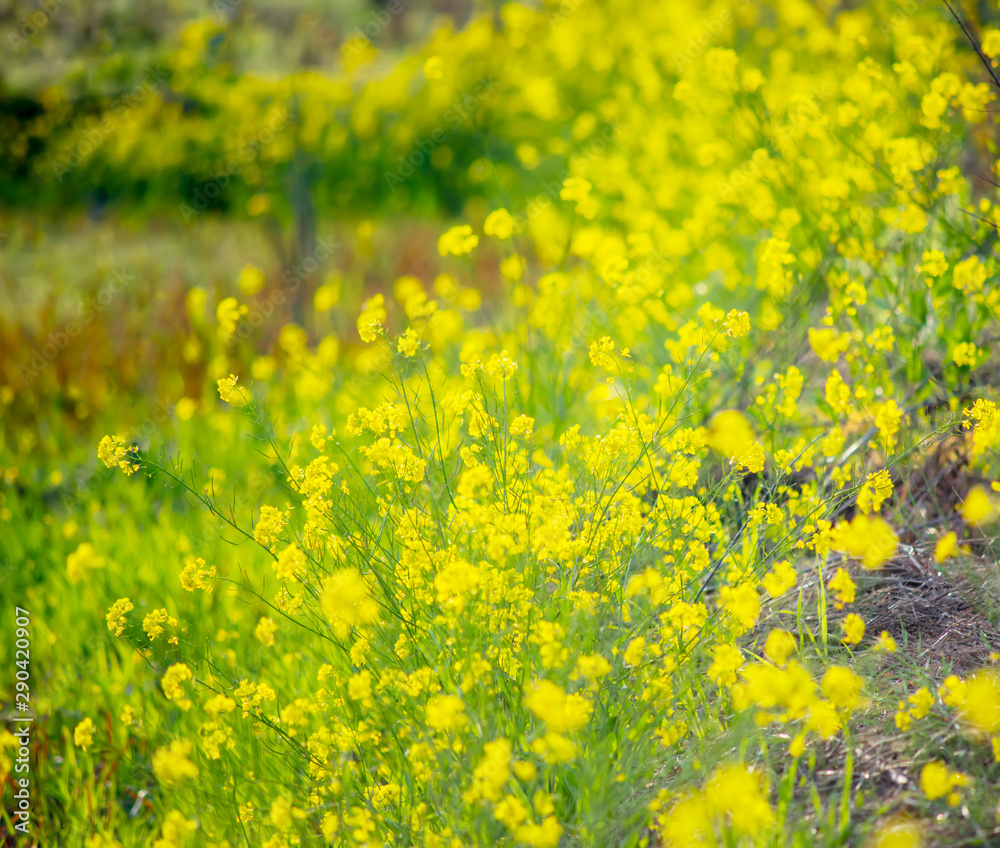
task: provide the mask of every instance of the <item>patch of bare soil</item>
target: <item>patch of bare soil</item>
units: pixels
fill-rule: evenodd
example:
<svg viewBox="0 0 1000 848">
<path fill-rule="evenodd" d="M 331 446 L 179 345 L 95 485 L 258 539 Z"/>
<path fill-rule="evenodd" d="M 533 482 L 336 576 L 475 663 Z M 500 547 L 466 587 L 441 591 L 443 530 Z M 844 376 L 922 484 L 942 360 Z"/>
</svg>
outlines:
<svg viewBox="0 0 1000 848">
<path fill-rule="evenodd" d="M 857 585 L 856 601 L 843 611 L 829 610 L 831 640 L 836 639 L 842 617 L 853 611 L 866 620 L 866 640 L 854 650 L 856 656 L 870 647 L 883 630 L 897 640 L 897 654 L 880 654 L 869 688 L 891 695 L 856 718 L 849 740 L 842 733 L 818 745 L 809 766 L 810 780 L 821 796 L 835 797 L 844 791 L 844 781 L 850 781 L 850 796 L 856 799 L 860 791 L 864 813 L 861 817 L 914 812 L 922 797 L 919 786 L 919 768 L 930 758 L 927 751 L 917 751 L 916 740 L 894 727 L 895 692 L 913 692 L 920 684 L 915 680 L 922 675 L 938 681 L 950 673 L 965 675 L 990 663 L 990 653 L 1000 651 L 1000 629 L 997 612 L 1000 607 L 1000 566 L 982 557 L 965 556 L 937 564 L 932 549 L 901 545 L 895 558 L 878 571 L 869 572 L 844 562 L 833 562 L 823 570 L 826 583 L 840 566 L 848 570 Z M 927 836 L 931 845 L 1000 844 L 1000 828 L 981 823 L 968 810 L 957 809 L 935 820 Z M 950 739 L 949 754 L 959 759 L 975 755 L 962 735 L 945 731 Z M 819 586 L 814 578 L 804 590 L 814 600 Z"/>
<path fill-rule="evenodd" d="M 856 714 L 849 739 L 842 734 L 814 746 L 812 755 L 799 763 L 801 783 L 793 790 L 794 803 L 807 820 L 813 815 L 812 790 L 825 798 L 824 807 L 843 796 L 846 781 L 850 799 L 862 802 L 858 822 L 893 814 L 916 813 L 924 798 L 919 786 L 920 768 L 932 757 L 913 736 L 897 729 L 893 719 L 899 701 L 929 680 L 940 682 L 949 673 L 965 675 L 990 663 L 990 654 L 1000 650 L 1000 565 L 982 556 L 961 556 L 938 565 L 933 556 L 933 541 L 918 545 L 900 544 L 896 556 L 878 571 L 866 571 L 856 563 L 834 556 L 822 569 L 823 584 L 827 584 L 840 567 L 848 571 L 858 587 L 854 602 L 836 611 L 831 597 L 827 611 L 830 644 L 835 656 L 843 618 L 851 612 L 860 615 L 866 623 L 865 639 L 852 650 L 856 660 L 869 668 L 867 688 L 876 700 L 863 714 Z M 789 609 L 787 599 L 772 600 L 753 637 L 759 652 L 772 626 L 796 631 L 794 616 L 801 614 L 803 629 L 818 634 L 819 581 L 818 562 L 800 572 L 801 601 L 797 612 Z M 992 811 L 987 825 L 974 823 L 976 815 L 960 808 L 933 822 L 927 845 L 1000 844 L 1000 829 L 993 827 Z M 975 755 L 957 730 L 938 729 L 949 738 L 949 753 L 958 759 Z M 883 630 L 893 636 L 899 646 L 895 654 L 872 652 L 872 647 Z M 788 762 L 778 761 L 770 764 L 781 775 Z M 851 835 L 847 844 L 859 844 Z"/>
<path fill-rule="evenodd" d="M 866 621 L 866 634 L 873 637 L 886 630 L 911 660 L 933 674 L 946 670 L 959 674 L 965 674 L 987 663 L 990 652 L 1000 651 L 1000 628 L 996 624 L 997 565 L 972 557 L 957 558 L 939 565 L 930 551 L 900 545 L 900 552 L 883 569 L 856 577 L 858 591 L 853 610 Z"/>
</svg>

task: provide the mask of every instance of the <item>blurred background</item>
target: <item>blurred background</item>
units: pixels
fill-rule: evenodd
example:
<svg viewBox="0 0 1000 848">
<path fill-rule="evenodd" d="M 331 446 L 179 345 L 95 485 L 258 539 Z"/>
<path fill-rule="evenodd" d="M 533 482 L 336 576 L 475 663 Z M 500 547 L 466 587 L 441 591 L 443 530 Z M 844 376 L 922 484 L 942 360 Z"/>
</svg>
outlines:
<svg viewBox="0 0 1000 848">
<path fill-rule="evenodd" d="M 486 2 L 338 0 L 264 4 L 235 0 L 136 3 L 19 0 L 0 4 L 0 299 L 0 406 L 8 465 L 30 450 L 65 457 L 102 428 L 135 426 L 150 414 L 152 404 L 201 399 L 203 386 L 261 352 L 277 353 L 255 367 L 261 380 L 287 356 L 322 343 L 327 367 L 353 350 L 353 317 L 365 297 L 405 274 L 430 274 L 440 219 L 477 212 L 477 204 L 500 191 L 505 171 L 539 167 L 537 151 L 508 149 L 494 140 L 486 57 L 469 52 L 454 86 L 414 90 L 413 74 L 478 12 L 488 21 L 497 11 Z M 220 351 L 211 349 L 218 304 L 232 294 L 246 308 L 261 303 L 252 330 Z M 497 265 L 484 251 L 482 291 L 494 285 Z"/>
<path fill-rule="evenodd" d="M 261 467 L 256 449 L 221 407 L 215 381 L 233 372 L 268 398 L 268 412 L 287 436 L 312 426 L 320 398 L 345 415 L 380 392 L 378 357 L 359 340 L 355 320 L 366 297 L 423 282 L 442 305 L 432 337 L 445 342 L 463 333 L 458 314 L 475 312 L 500 279 L 496 251 L 485 247 L 474 259 L 475 289 L 442 272 L 436 241 L 449 219 L 466 213 L 482 219 L 511 169 L 557 174 L 562 161 L 500 144 L 491 130 L 493 90 L 482 39 L 460 40 L 474 14 L 486 13 L 478 31 L 487 37 L 496 10 L 484 3 L 458 0 L 312 0 L 276 3 L 223 0 L 135 3 L 118 0 L 0 1 L 0 587 L 5 615 L 21 603 L 34 613 L 33 711 L 44 718 L 32 747 L 40 844 L 82 845 L 91 828 L 89 790 L 74 769 L 73 729 L 83 715 L 132 691 L 146 661 L 116 643 L 104 623 L 105 610 L 123 590 L 139 605 L 192 601 L 176 582 L 180 561 L 194 550 L 228 569 L 254 561 L 253 551 L 236 554 L 210 519 L 179 492 L 143 480 L 121 481 L 96 459 L 99 438 L 112 432 L 133 443 L 210 463 L 201 478 L 242 514 L 284 491 L 281 470 Z M 141 752 L 99 764 L 119 775 L 111 789 L 95 776 L 96 805 L 122 810 L 136 844 L 148 844 L 163 812 L 148 800 L 148 758 Z M 221 593 L 202 607 L 199 641 L 211 639 L 232 605 Z M 438 55 L 448 51 L 454 70 L 439 85 Z M 543 124 L 522 119 L 523 131 L 547 137 Z M 0 739 L 0 784 L 11 766 Z M 397 326 L 406 320 L 398 302 L 387 304 Z M 163 731 L 149 715 L 143 736 Z M 0 820 L 0 845 L 12 837 Z M 5 687 L 0 708 L 14 698 Z"/>
</svg>

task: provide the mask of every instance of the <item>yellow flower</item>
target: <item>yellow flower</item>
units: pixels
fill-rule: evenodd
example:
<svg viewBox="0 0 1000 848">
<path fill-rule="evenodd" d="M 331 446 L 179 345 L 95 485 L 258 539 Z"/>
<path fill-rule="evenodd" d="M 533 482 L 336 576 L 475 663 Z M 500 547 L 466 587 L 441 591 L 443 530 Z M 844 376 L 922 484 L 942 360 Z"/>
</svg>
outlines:
<svg viewBox="0 0 1000 848">
<path fill-rule="evenodd" d="M 984 54 L 992 59 L 994 59 L 1000 56 L 1000 30 L 992 28 L 985 30 L 983 35 L 981 48 Z"/>
<path fill-rule="evenodd" d="M 849 522 L 841 522 L 832 530 L 830 542 L 832 548 L 860 559 L 863 566 L 870 569 L 880 569 L 896 552 L 898 545 L 898 537 L 891 527 L 882 519 L 859 513 Z"/>
<path fill-rule="evenodd" d="M 874 650 L 890 653 L 896 652 L 897 648 L 896 640 L 886 631 L 882 631 L 875 643 Z"/>
<path fill-rule="evenodd" d="M 426 719 L 428 726 L 436 730 L 448 731 L 461 729 L 470 722 L 465 712 L 465 705 L 461 699 L 453 695 L 438 695 L 429 699 L 426 708 Z"/>
<path fill-rule="evenodd" d="M 888 820 L 878 825 L 873 833 L 869 844 L 871 848 L 923 848 L 924 842 L 922 829 L 919 822 L 904 818 L 897 818 Z"/>
<path fill-rule="evenodd" d="M 933 761 L 925 765 L 921 772 L 920 785 L 923 792 L 930 801 L 949 795 L 949 804 L 956 805 L 960 799 L 953 793 L 953 789 L 967 785 L 969 781 L 968 775 L 958 772 L 951 772 L 944 763 Z"/>
<path fill-rule="evenodd" d="M 754 444 L 755 440 L 753 431 L 745 416 L 737 410 L 728 410 L 717 413 L 712 419 L 706 438 L 706 443 L 725 457 L 734 459 L 747 453 Z"/>
<path fill-rule="evenodd" d="M 939 277 L 947 271 L 948 264 L 943 253 L 937 250 L 923 251 L 921 262 L 917 267 L 918 271 L 930 277 Z"/>
<path fill-rule="evenodd" d="M 979 351 L 976 345 L 971 342 L 963 342 L 956 345 L 952 353 L 952 359 L 954 363 L 960 367 L 967 366 L 973 366 L 977 363 L 979 356 Z"/>
<path fill-rule="evenodd" d="M 727 320 L 723 328 L 725 335 L 737 338 L 743 337 L 749 333 L 751 327 L 750 320 L 748 313 L 733 309 L 726 316 Z"/>
<path fill-rule="evenodd" d="M 109 468 L 117 467 L 125 454 L 125 449 L 119 437 L 111 435 L 106 435 L 101 439 L 98 449 L 98 458 Z"/>
<path fill-rule="evenodd" d="M 378 56 L 379 52 L 374 46 L 369 38 L 359 30 L 344 41 L 340 48 L 345 72 L 349 73 L 371 62 Z"/>
<path fill-rule="evenodd" d="M 974 255 L 957 263 L 954 267 L 952 285 L 967 295 L 972 295 L 982 290 L 984 284 L 989 275 L 987 267 L 979 261 L 979 257 Z"/>
<path fill-rule="evenodd" d="M 188 757 L 192 748 L 191 742 L 184 740 L 174 740 L 166 746 L 155 751 L 152 758 L 152 767 L 155 775 L 159 781 L 168 785 L 196 777 L 199 773 L 199 769 Z"/>
<path fill-rule="evenodd" d="M 547 816 L 538 824 L 530 822 L 519 826 L 514 829 L 513 834 L 515 841 L 528 844 L 536 848 L 555 848 L 559 843 L 563 828 L 553 816 Z"/>
<path fill-rule="evenodd" d="M 304 555 L 297 545 L 293 543 L 284 549 L 278 556 L 273 565 L 275 572 L 279 579 L 284 581 L 293 580 L 300 571 L 304 568 L 306 560 Z"/>
<path fill-rule="evenodd" d="M 741 79 L 741 86 L 743 90 L 750 92 L 755 92 L 766 83 L 766 78 L 760 69 L 751 67 L 746 69 L 743 73 Z"/>
<path fill-rule="evenodd" d="M 543 679 L 532 684 L 525 699 L 525 704 L 532 713 L 546 724 L 547 729 L 557 734 L 569 733 L 580 729 L 587 724 L 593 707 L 590 701 L 581 694 L 568 694 L 555 683 Z"/>
<path fill-rule="evenodd" d="M 440 237 L 438 243 L 438 251 L 441 256 L 452 255 L 459 256 L 471 253 L 478 244 L 479 239 L 473 232 L 470 225 L 457 225 L 449 230 Z"/>
<path fill-rule="evenodd" d="M 862 618 L 856 614 L 853 613 L 846 616 L 842 624 L 845 635 L 843 641 L 847 644 L 856 644 L 860 643 L 864 636 L 865 630 L 865 624 Z"/>
<path fill-rule="evenodd" d="M 771 571 L 762 579 L 762 587 L 773 597 L 778 597 L 796 585 L 797 577 L 795 570 L 786 559 L 773 564 Z"/>
<path fill-rule="evenodd" d="M 327 843 L 333 842 L 339 825 L 339 817 L 332 813 L 326 813 L 322 819 L 321 828 L 323 836 Z"/>
<path fill-rule="evenodd" d="M 130 475 L 139 467 L 137 463 L 126 460 L 128 451 L 120 437 L 113 435 L 107 435 L 102 438 L 98 448 L 98 458 L 109 468 L 121 467 L 126 475 Z"/>
<path fill-rule="evenodd" d="M 752 702 L 765 709 L 772 709 L 779 705 L 787 709 L 790 718 L 801 718 L 816 698 L 816 683 L 810 674 L 795 660 L 789 660 L 787 667 L 782 669 L 766 663 L 754 663 L 743 668 L 740 673 L 746 683 L 745 695 L 748 700 L 747 705 Z"/>
<path fill-rule="evenodd" d="M 591 183 L 585 179 L 577 177 L 570 177 L 564 180 L 560 193 L 561 199 L 579 202 L 585 201 L 588 197 L 592 187 Z"/>
<path fill-rule="evenodd" d="M 266 282 L 266 277 L 263 271 L 258 267 L 252 263 L 247 263 L 241 270 L 239 274 L 237 284 L 243 294 L 248 297 L 255 295 L 263 288 Z"/>
<path fill-rule="evenodd" d="M 278 626 L 270 617 L 263 617 L 259 619 L 254 632 L 255 637 L 263 644 L 268 647 L 273 647 L 275 643 L 275 639 L 274 634 L 278 631 Z"/>
<path fill-rule="evenodd" d="M 878 406 L 875 415 L 875 424 L 881 437 L 886 450 L 890 450 L 895 446 L 897 433 L 904 416 L 903 410 L 899 408 L 895 401 L 891 399 Z"/>
<path fill-rule="evenodd" d="M 236 702 L 232 699 L 220 693 L 215 695 L 206 702 L 204 706 L 205 710 L 210 714 L 216 716 L 220 714 L 232 712 L 236 706 Z"/>
<path fill-rule="evenodd" d="M 955 675 L 950 675 L 943 681 L 943 685 L 938 690 L 942 703 L 951 706 L 959 708 L 963 706 L 968 696 L 968 683 Z"/>
<path fill-rule="evenodd" d="M 710 809 L 700 794 L 683 796 L 679 801 L 671 805 L 656 821 L 664 844 L 670 848 L 699 848 L 709 844 L 705 839 L 705 835 L 712 832 L 713 826 Z"/>
<path fill-rule="evenodd" d="M 484 231 L 486 235 L 502 240 L 508 239 L 515 232 L 516 226 L 516 221 L 506 209 L 501 208 L 496 210 L 488 215 L 484 223 Z"/>
<path fill-rule="evenodd" d="M 167 609 L 157 609 L 147 614 L 144 618 L 142 627 L 151 641 L 159 637 L 164 631 L 164 625 L 171 627 L 176 627 L 178 622 L 176 618 L 169 616 Z"/>
<path fill-rule="evenodd" d="M 175 406 L 174 411 L 178 418 L 183 421 L 190 420 L 197 411 L 199 407 L 199 401 L 193 398 L 185 397 L 179 400 Z"/>
<path fill-rule="evenodd" d="M 538 770 L 536 766 L 532 763 L 524 760 L 520 760 L 514 764 L 513 771 L 516 777 L 523 782 L 529 782 L 537 776 Z"/>
<path fill-rule="evenodd" d="M 430 57 L 425 61 L 423 69 L 425 77 L 429 80 L 437 80 L 443 78 L 444 68 L 444 64 L 443 59 L 439 56 L 435 55 Z"/>
<path fill-rule="evenodd" d="M 253 529 L 254 540 L 265 547 L 270 547 L 287 524 L 288 518 L 282 511 L 267 505 L 262 505 L 259 518 Z M 288 555 L 294 557 L 293 553 Z"/>
<path fill-rule="evenodd" d="M 471 785 L 462 795 L 464 802 L 470 805 L 481 799 L 495 802 L 499 801 L 503 789 L 510 777 L 511 765 L 512 745 L 507 739 L 501 738 L 485 744 L 483 757 L 473 770 Z M 513 766 L 520 780 L 530 780 L 537 771 L 532 764 L 522 761 Z"/>
<path fill-rule="evenodd" d="M 763 468 L 765 460 L 764 452 L 760 443 L 755 441 L 751 447 L 742 455 L 735 460 L 735 464 L 737 468 L 745 468 L 752 473 L 759 473 Z"/>
<path fill-rule="evenodd" d="M 84 842 L 84 848 L 121 848 L 121 844 L 117 839 L 100 833 L 96 833 L 86 838 Z"/>
<path fill-rule="evenodd" d="M 336 431 L 331 434 L 323 424 L 317 424 L 312 427 L 310 434 L 310 442 L 316 450 L 321 452 L 325 450 L 328 439 L 335 437 Z"/>
<path fill-rule="evenodd" d="M 541 738 L 534 740 L 531 746 L 532 750 L 550 764 L 556 764 L 570 761 L 577 756 L 577 746 L 569 739 L 561 734 L 549 731 Z"/>
<path fill-rule="evenodd" d="M 1000 730 L 1000 677 L 995 670 L 985 670 L 972 675 L 968 680 L 963 703 L 960 709 L 961 718 L 970 726 L 986 734 L 993 734 Z"/>
<path fill-rule="evenodd" d="M 905 708 L 905 701 L 899 701 L 898 704 L 899 708 L 894 717 L 894 721 L 897 728 L 905 732 L 909 730 L 912 724 L 912 718 L 909 713 Z"/>
<path fill-rule="evenodd" d="M 862 680 L 857 674 L 848 668 L 837 666 L 832 666 L 825 673 L 821 683 L 821 689 L 825 697 L 836 706 L 845 709 L 855 709 L 859 703 L 859 696 L 862 686 Z"/>
<path fill-rule="evenodd" d="M 127 598 L 121 598 L 114 603 L 107 613 L 106 618 L 108 630 L 114 632 L 117 637 L 122 634 L 126 621 L 126 614 L 134 608 L 132 602 Z"/>
<path fill-rule="evenodd" d="M 464 610 L 469 595 L 477 590 L 480 584 L 482 576 L 479 570 L 466 561 L 458 559 L 444 567 L 434 578 L 434 586 L 438 602 L 446 607 L 454 609 L 459 614 Z"/>
<path fill-rule="evenodd" d="M 773 629 L 769 634 L 765 643 L 764 654 L 772 662 L 779 666 L 784 666 L 787 662 L 787 657 L 797 649 L 797 644 L 793 635 L 784 629 Z"/>
<path fill-rule="evenodd" d="M 941 126 L 940 117 L 947 111 L 948 105 L 948 99 L 936 91 L 930 91 L 922 98 L 921 107 L 923 117 L 921 121 L 923 125 L 929 128 L 936 128 Z"/>
<path fill-rule="evenodd" d="M 792 272 L 784 266 L 795 263 L 795 255 L 790 251 L 791 246 L 789 242 L 776 238 L 770 238 L 761 242 L 755 250 L 757 257 L 757 273 L 755 281 L 756 288 L 769 292 L 774 298 L 785 298 L 795 282 Z"/>
<path fill-rule="evenodd" d="M 590 344 L 589 349 L 590 362 L 610 376 L 618 376 L 632 371 L 632 365 L 622 361 L 630 358 L 628 347 L 621 349 L 619 353 L 615 354 L 615 343 L 610 337 L 606 336 Z"/>
<path fill-rule="evenodd" d="M 97 554 L 95 549 L 91 543 L 86 542 L 80 544 L 77 549 L 67 556 L 66 566 L 67 578 L 71 584 L 75 584 L 88 577 L 92 571 L 103 568 L 105 564 L 105 559 Z"/>
<path fill-rule="evenodd" d="M 837 572 L 828 584 L 829 588 L 835 591 L 836 608 L 841 609 L 846 604 L 854 603 L 855 598 L 856 588 L 855 584 L 846 571 L 842 568 L 838 568 Z"/>
<path fill-rule="evenodd" d="M 374 341 L 382 332 L 387 315 L 384 305 L 384 295 L 377 294 L 364 302 L 361 313 L 357 320 L 357 330 L 362 341 L 368 343 Z"/>
<path fill-rule="evenodd" d="M 404 334 L 398 338 L 397 344 L 397 348 L 399 352 L 408 357 L 415 356 L 419 350 L 419 338 L 416 333 L 412 328 L 408 328 Z"/>
<path fill-rule="evenodd" d="M 509 430 L 512 436 L 520 436 L 526 439 L 530 437 L 534 427 L 535 419 L 526 415 L 519 415 L 509 424 Z"/>
<path fill-rule="evenodd" d="M 176 663 L 168 668 L 161 681 L 161 688 L 168 699 L 176 702 L 181 709 L 187 711 L 191 706 L 191 702 L 185 695 L 184 682 L 193 679 L 193 674 L 185 663 Z"/>
<path fill-rule="evenodd" d="M 274 800 L 270 808 L 268 818 L 271 824 L 278 830 L 283 833 L 291 829 L 296 819 L 304 819 L 306 815 L 305 811 L 295 807 L 290 799 L 282 795 Z M 287 841 L 283 840 L 275 844 L 286 845 Z"/>
<path fill-rule="evenodd" d="M 743 658 L 739 648 L 734 645 L 726 643 L 713 647 L 713 662 L 707 673 L 709 677 L 717 683 L 722 685 L 731 686 L 736 683 L 737 679 L 736 671 L 743 665 Z"/>
<path fill-rule="evenodd" d="M 936 562 L 941 563 L 954 555 L 958 548 L 957 541 L 957 536 L 954 531 L 950 531 L 939 539 L 935 546 L 934 556 Z"/>
<path fill-rule="evenodd" d="M 519 254 L 512 254 L 503 259 L 500 264 L 500 272 L 502 277 L 509 282 L 514 283 L 518 281 L 523 277 L 525 268 L 525 262 L 523 257 Z"/>
<path fill-rule="evenodd" d="M 316 291 L 313 298 L 313 303 L 314 309 L 318 312 L 327 312 L 339 302 L 341 291 L 342 279 L 337 273 L 332 272 L 324 278 L 323 284 Z"/>
<path fill-rule="evenodd" d="M 927 687 L 920 687 L 917 691 L 908 698 L 909 708 L 910 715 L 915 719 L 920 719 L 926 717 L 935 703 L 935 697 Z"/>
<path fill-rule="evenodd" d="M 320 599 L 321 607 L 336 636 L 341 639 L 346 639 L 352 627 L 363 626 L 376 623 L 379 618 L 379 608 L 377 602 L 371 596 L 365 582 L 354 568 L 343 568 L 337 570 L 324 581 Z"/>
<path fill-rule="evenodd" d="M 94 724 L 90 718 L 86 717 L 76 725 L 74 732 L 74 744 L 86 752 L 93 743 L 94 737 Z"/>
<path fill-rule="evenodd" d="M 715 772 L 706 784 L 704 791 L 705 800 L 710 810 L 717 816 L 728 820 L 735 833 L 752 837 L 760 835 L 774 823 L 774 813 L 763 793 L 761 777 L 743 766 L 735 765 L 722 768 Z"/>
<path fill-rule="evenodd" d="M 850 337 L 848 333 L 837 334 L 834 330 L 827 328 L 819 330 L 809 327 L 808 334 L 809 343 L 813 350 L 820 359 L 827 362 L 836 362 L 842 353 L 846 351 L 850 344 Z"/>
<path fill-rule="evenodd" d="M 745 583 L 737 587 L 723 586 L 720 592 L 720 603 L 730 614 L 741 630 L 748 630 L 753 627 L 760 613 L 761 607 L 759 595 L 752 585 Z"/>
<path fill-rule="evenodd" d="M 166 815 L 161 828 L 161 838 L 154 842 L 152 848 L 178 848 L 186 843 L 186 838 L 198 828 L 195 821 L 186 819 L 178 810 L 172 810 Z"/>
<path fill-rule="evenodd" d="M 216 566 L 207 567 L 204 559 L 189 555 L 185 560 L 185 566 L 180 575 L 181 586 L 188 591 L 203 590 L 207 593 L 211 593 L 214 587 L 210 581 L 216 574 Z"/>
<path fill-rule="evenodd" d="M 919 206 L 915 204 L 909 204 L 900 212 L 897 222 L 898 226 L 905 232 L 911 234 L 915 234 L 923 232 L 926 228 L 928 219 L 926 212 Z"/>
<path fill-rule="evenodd" d="M 882 503 L 891 496 L 894 487 L 887 470 L 883 470 L 868 475 L 858 496 L 857 503 L 859 509 L 866 514 L 880 511 Z"/>
<path fill-rule="evenodd" d="M 993 508 L 988 496 L 983 488 L 977 486 L 972 488 L 959 509 L 966 523 L 977 524 L 984 522 L 993 512 Z"/>
<path fill-rule="evenodd" d="M 219 302 L 216 312 L 216 317 L 219 327 L 219 335 L 223 342 L 229 341 L 235 331 L 240 317 L 248 314 L 248 306 L 240 305 L 235 297 L 228 297 Z"/>
<path fill-rule="evenodd" d="M 838 371 L 834 369 L 830 374 L 825 385 L 825 400 L 833 410 L 835 414 L 842 414 L 849 411 L 852 397 L 850 387 L 846 384 Z"/>
<path fill-rule="evenodd" d="M 237 385 L 237 377 L 231 374 L 229 377 L 219 379 L 217 382 L 220 398 L 225 402 L 233 405 L 239 407 L 246 405 L 252 398 L 251 393 L 245 388 Z"/>
<path fill-rule="evenodd" d="M 824 740 L 832 738 L 842 727 L 842 722 L 834 704 L 826 700 L 818 699 L 809 704 L 807 721 L 805 725 L 806 731 L 814 731 Z"/>
</svg>

